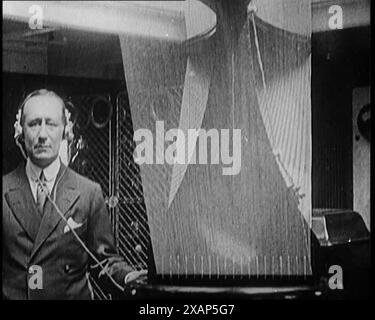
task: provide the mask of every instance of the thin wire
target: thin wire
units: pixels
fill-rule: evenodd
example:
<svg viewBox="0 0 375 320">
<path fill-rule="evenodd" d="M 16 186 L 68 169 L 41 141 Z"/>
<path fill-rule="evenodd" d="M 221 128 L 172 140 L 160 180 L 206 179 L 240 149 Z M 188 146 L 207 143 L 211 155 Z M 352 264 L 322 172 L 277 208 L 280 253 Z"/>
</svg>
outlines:
<svg viewBox="0 0 375 320">
<path fill-rule="evenodd" d="M 27 159 L 27 157 L 24 151 L 22 146 L 19 141 L 19 136 L 17 136 L 15 140 L 16 145 L 17 145 L 21 152 L 23 157 L 26 159 Z"/>
<path fill-rule="evenodd" d="M 257 30 L 254 17 L 255 15 L 254 10 L 253 10 L 249 13 L 251 13 L 253 27 L 255 38 L 255 45 L 256 45 L 258 61 L 262 77 L 263 86 L 265 91 L 266 91 L 266 84 L 264 70 L 261 56 L 259 44 L 258 39 Z"/>
</svg>

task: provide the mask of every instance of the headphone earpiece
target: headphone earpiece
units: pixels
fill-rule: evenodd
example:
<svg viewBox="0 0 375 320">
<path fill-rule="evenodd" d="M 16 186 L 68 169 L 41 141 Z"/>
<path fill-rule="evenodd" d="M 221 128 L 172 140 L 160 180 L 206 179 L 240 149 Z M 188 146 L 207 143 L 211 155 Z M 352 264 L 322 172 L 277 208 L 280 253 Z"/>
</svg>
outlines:
<svg viewBox="0 0 375 320">
<path fill-rule="evenodd" d="M 73 127 L 74 125 L 72 121 L 71 120 L 71 114 L 67 108 L 65 106 L 65 116 L 66 124 L 64 128 L 63 139 L 65 139 L 69 142 L 73 141 L 74 137 Z"/>
<path fill-rule="evenodd" d="M 23 129 L 21 124 L 22 108 L 19 108 L 18 112 L 16 116 L 16 120 L 14 124 L 14 128 L 15 132 L 14 135 L 14 139 L 17 139 L 23 135 Z"/>
</svg>

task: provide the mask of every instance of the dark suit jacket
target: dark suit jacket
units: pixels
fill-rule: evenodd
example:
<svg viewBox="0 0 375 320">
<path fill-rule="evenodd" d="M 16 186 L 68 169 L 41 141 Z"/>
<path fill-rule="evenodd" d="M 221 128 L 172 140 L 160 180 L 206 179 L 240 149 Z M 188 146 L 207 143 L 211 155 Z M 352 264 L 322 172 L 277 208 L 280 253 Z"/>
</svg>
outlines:
<svg viewBox="0 0 375 320">
<path fill-rule="evenodd" d="M 64 233 L 65 223 L 48 200 L 45 205 L 43 218 L 38 212 L 35 203 L 25 171 L 23 163 L 14 171 L 3 177 L 3 209 L 2 213 L 3 267 L 2 273 L 3 287 L 3 298 L 8 299 L 92 299 L 86 274 L 92 261 L 88 254 L 83 249 L 71 231 Z M 74 221 L 83 225 L 75 230 L 90 250 L 100 261 L 109 257 L 119 257 L 115 246 L 109 218 L 100 185 L 87 179 L 61 164 L 54 188 L 56 188 L 56 203 L 66 218 L 72 217 Z M 42 279 L 43 289 L 30 289 L 28 282 L 33 273 L 29 268 L 34 265 L 40 266 L 42 270 Z M 124 286 L 124 277 L 132 269 L 123 263 L 118 267 L 113 269 L 113 276 L 118 283 Z"/>
</svg>

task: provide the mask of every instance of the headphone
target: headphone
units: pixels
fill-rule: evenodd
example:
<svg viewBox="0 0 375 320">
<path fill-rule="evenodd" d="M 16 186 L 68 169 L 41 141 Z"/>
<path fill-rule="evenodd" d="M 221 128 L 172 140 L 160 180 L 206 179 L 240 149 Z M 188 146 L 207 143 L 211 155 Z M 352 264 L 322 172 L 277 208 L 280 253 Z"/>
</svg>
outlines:
<svg viewBox="0 0 375 320">
<path fill-rule="evenodd" d="M 21 121 L 23 114 L 23 110 L 25 105 L 31 98 L 39 96 L 51 96 L 55 97 L 60 100 L 63 104 L 64 116 L 64 122 L 65 122 L 63 134 L 63 140 L 66 139 L 68 143 L 72 142 L 74 138 L 73 127 L 74 124 L 71 120 L 71 114 L 66 106 L 66 104 L 62 98 L 57 94 L 53 91 L 51 91 L 44 89 L 40 89 L 32 92 L 27 96 L 21 104 L 19 108 L 16 116 L 16 120 L 14 124 L 14 139 L 18 142 L 20 138 L 23 138 L 23 130 Z"/>
</svg>

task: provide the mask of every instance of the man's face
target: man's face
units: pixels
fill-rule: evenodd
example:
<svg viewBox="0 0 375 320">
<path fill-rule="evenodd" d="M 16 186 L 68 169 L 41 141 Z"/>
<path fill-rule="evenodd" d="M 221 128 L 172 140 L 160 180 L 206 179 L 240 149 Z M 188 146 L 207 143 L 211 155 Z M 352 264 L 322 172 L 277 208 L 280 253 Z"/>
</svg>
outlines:
<svg viewBox="0 0 375 320">
<path fill-rule="evenodd" d="M 59 153 L 60 146 L 62 139 L 64 127 L 63 118 L 63 108 L 62 103 L 58 98 L 51 96 L 37 96 L 32 98 L 25 104 L 23 112 L 23 128 L 26 151 L 32 162 L 42 168 L 46 167 L 56 159 Z"/>
</svg>

